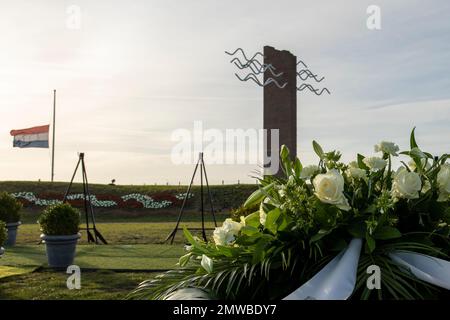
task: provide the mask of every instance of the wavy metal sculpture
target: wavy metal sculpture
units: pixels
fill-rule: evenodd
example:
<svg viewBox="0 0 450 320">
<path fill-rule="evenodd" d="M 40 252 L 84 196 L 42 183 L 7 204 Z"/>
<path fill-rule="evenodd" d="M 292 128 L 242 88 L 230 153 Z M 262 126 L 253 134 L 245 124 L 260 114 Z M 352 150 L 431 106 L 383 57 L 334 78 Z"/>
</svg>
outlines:
<svg viewBox="0 0 450 320">
<path fill-rule="evenodd" d="M 264 58 L 264 57 L 263 53 L 259 52 L 256 52 L 253 56 L 252 58 L 248 59 L 243 49 L 242 48 L 238 48 L 232 53 L 225 51 L 226 54 L 233 56 L 238 52 L 241 52 L 245 60 L 250 61 L 254 59 L 259 55 Z"/>
<path fill-rule="evenodd" d="M 253 73 L 258 74 L 264 73 L 265 71 L 269 70 L 272 75 L 276 77 L 280 77 L 283 73 L 276 73 L 274 72 L 275 68 L 273 65 L 269 64 L 262 64 L 257 60 L 248 61 L 247 63 L 243 63 L 236 57 L 237 58 L 233 58 L 230 62 L 234 62 L 235 66 L 242 70 L 247 68 L 251 69 Z M 259 66 L 255 65 L 259 63 Z"/>
<path fill-rule="evenodd" d="M 300 59 L 297 63 L 297 65 L 302 64 L 305 69 L 308 69 L 308 66 L 301 60 Z"/>
<path fill-rule="evenodd" d="M 301 60 L 297 61 L 297 66 L 301 64 L 304 68 L 297 72 L 297 76 L 303 81 L 304 81 L 310 78 L 314 79 L 317 83 L 320 82 L 326 78 L 324 77 L 318 78 L 318 76 L 312 72 L 311 71 L 305 63 Z M 298 91 L 302 91 L 307 88 L 309 90 L 317 95 L 321 95 L 325 92 L 329 94 L 331 94 L 329 90 L 325 87 L 320 90 L 315 88 L 311 85 L 310 84 L 302 83 L 297 89 Z"/>
<path fill-rule="evenodd" d="M 235 76 L 241 81 L 245 82 L 249 80 L 251 80 L 261 87 L 264 87 L 273 83 L 274 84 L 279 88 L 282 89 L 287 86 L 287 82 L 282 85 L 279 84 L 276 80 L 272 78 L 269 78 L 263 83 L 262 84 L 255 74 L 251 73 L 246 76 L 245 78 L 241 78 L 238 74 L 235 73 Z"/>
<path fill-rule="evenodd" d="M 322 88 L 319 93 L 319 89 L 315 89 L 312 85 L 303 83 L 298 87 L 297 88 L 298 91 L 302 91 L 307 88 L 308 89 L 312 92 L 319 96 L 326 92 L 329 94 L 331 94 L 328 88 Z"/>
<path fill-rule="evenodd" d="M 231 52 L 225 51 L 226 54 L 235 57 L 229 62 L 232 63 L 241 70 L 250 69 L 250 72 L 242 79 L 236 72 L 235 75 L 240 81 L 246 82 L 250 80 L 257 84 L 259 86 L 264 87 L 273 83 L 280 89 L 285 88 L 288 83 L 286 82 L 282 85 L 275 79 L 283 75 L 283 72 L 277 73 L 275 72 L 276 68 L 271 64 L 264 64 L 257 59 L 258 56 L 264 57 L 263 53 L 257 52 L 249 59 L 242 48 L 238 48 Z M 301 81 L 305 81 L 311 78 L 318 83 L 324 80 L 325 76 L 320 78 L 309 69 L 305 62 L 299 60 L 296 64 L 303 67 L 300 71 L 296 72 Z M 316 89 L 310 84 L 303 83 L 296 89 L 300 92 L 306 89 L 319 96 L 326 92 L 326 93 L 331 94 L 328 88 Z M 269 71 L 272 77 L 269 77 L 264 83 L 259 79 L 258 75 L 267 73 L 265 71 Z M 241 54 L 243 61 L 236 55 L 239 53 Z"/>
<path fill-rule="evenodd" d="M 252 64 L 253 63 L 247 64 L 242 64 L 239 59 L 235 58 L 231 61 L 234 62 L 235 66 L 242 70 L 247 68 L 251 68 L 252 73 L 257 74 L 265 73 L 267 70 L 275 77 L 279 77 L 284 74 L 282 73 L 284 72 L 276 73 L 274 72 L 275 68 L 272 64 L 265 65 L 261 65 L 261 67 L 258 67 Z"/>
<path fill-rule="evenodd" d="M 324 77 L 317 79 L 317 75 L 313 74 L 309 69 L 303 69 L 299 72 L 297 72 L 297 74 L 300 78 L 300 79 L 304 81 L 308 79 L 309 78 L 313 78 L 316 82 L 320 82 L 325 79 L 324 78 Z M 303 79 L 303 74 L 307 74 L 306 75 Z"/>
</svg>

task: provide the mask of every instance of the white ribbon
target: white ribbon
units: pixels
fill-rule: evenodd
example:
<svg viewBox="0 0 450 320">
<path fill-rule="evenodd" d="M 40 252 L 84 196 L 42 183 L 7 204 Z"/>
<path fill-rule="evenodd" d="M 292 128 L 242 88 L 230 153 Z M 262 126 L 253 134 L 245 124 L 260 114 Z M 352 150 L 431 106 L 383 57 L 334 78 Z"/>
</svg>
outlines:
<svg viewBox="0 0 450 320">
<path fill-rule="evenodd" d="M 437 258 L 422 254 L 406 251 L 395 251 L 389 254 L 389 256 L 394 262 L 403 267 L 419 279 L 443 288 L 450 290 L 450 262 Z"/>
<path fill-rule="evenodd" d="M 345 300 L 349 298 L 353 292 L 356 284 L 356 276 L 360 253 L 362 245 L 362 240 L 354 238 L 350 243 L 347 248 L 341 252 L 320 271 L 312 278 L 284 299 L 285 300 Z"/>
</svg>

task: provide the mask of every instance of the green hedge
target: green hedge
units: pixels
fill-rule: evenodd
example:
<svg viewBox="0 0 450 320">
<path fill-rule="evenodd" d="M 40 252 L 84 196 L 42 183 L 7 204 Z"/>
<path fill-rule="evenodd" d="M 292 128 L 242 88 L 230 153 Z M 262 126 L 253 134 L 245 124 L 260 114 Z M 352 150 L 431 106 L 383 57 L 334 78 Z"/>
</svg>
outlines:
<svg viewBox="0 0 450 320">
<path fill-rule="evenodd" d="M 237 185 L 213 185 L 209 187 L 212 195 L 214 208 L 217 210 L 236 208 L 242 205 L 248 196 L 257 188 L 256 184 L 241 184 Z M 120 196 L 133 193 L 147 194 L 149 195 L 166 191 L 176 193 L 185 193 L 187 190 L 187 186 L 170 186 L 138 185 L 118 185 L 114 186 L 99 184 L 89 184 L 91 194 L 99 195 L 101 194 L 118 195 Z M 61 182 L 56 182 L 52 183 L 48 182 L 10 181 L 0 182 L 0 191 L 6 191 L 11 193 L 20 192 L 32 192 L 36 194 L 43 193 L 55 193 L 64 194 L 69 183 Z M 197 209 L 200 207 L 200 187 L 196 185 L 192 187 L 191 192 L 195 195 L 189 202 L 188 208 Z M 83 193 L 82 184 L 76 182 L 71 189 L 71 193 Z M 207 189 L 204 186 L 205 208 L 209 208 Z"/>
</svg>

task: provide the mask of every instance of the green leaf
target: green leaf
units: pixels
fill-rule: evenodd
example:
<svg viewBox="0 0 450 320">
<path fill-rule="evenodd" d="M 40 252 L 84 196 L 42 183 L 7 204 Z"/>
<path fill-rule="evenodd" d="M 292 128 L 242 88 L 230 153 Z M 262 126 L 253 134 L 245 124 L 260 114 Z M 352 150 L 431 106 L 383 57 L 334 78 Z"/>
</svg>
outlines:
<svg viewBox="0 0 450 320">
<path fill-rule="evenodd" d="M 411 149 L 416 148 L 418 148 L 417 141 L 416 143 L 415 136 L 415 130 L 416 128 L 414 127 L 411 133 L 410 138 L 410 147 Z"/>
<path fill-rule="evenodd" d="M 430 159 L 434 159 L 433 155 L 431 153 L 427 152 L 423 152 L 426 156 L 426 157 Z"/>
<path fill-rule="evenodd" d="M 245 222 L 246 226 L 254 227 L 258 227 L 260 224 L 260 216 L 259 211 L 257 211 L 245 217 Z"/>
<path fill-rule="evenodd" d="M 313 148 L 315 152 L 319 157 L 321 159 L 325 158 L 324 157 L 324 153 L 323 150 L 319 144 L 314 140 L 313 139 L 312 145 L 313 143 Z"/>
<path fill-rule="evenodd" d="M 377 228 L 372 236 L 376 239 L 385 240 L 399 238 L 402 236 L 401 232 L 396 228 L 388 226 L 383 226 L 385 227 Z"/>
<path fill-rule="evenodd" d="M 277 221 L 280 216 L 281 212 L 280 209 L 276 208 L 277 209 L 272 210 L 269 212 L 268 212 L 265 225 L 265 228 L 274 234 L 277 232 L 278 228 Z"/>
<path fill-rule="evenodd" d="M 318 232 L 318 233 L 311 237 L 310 242 L 315 242 L 321 239 L 332 232 L 335 229 L 331 229 L 327 230 L 325 229 L 320 229 Z"/>
<path fill-rule="evenodd" d="M 317 198 L 314 205 L 316 209 L 315 214 L 315 221 L 316 219 L 318 225 L 323 229 L 329 229 L 335 226 L 336 224 L 336 220 L 339 215 L 340 211 L 336 206 L 324 203 L 323 203 L 318 199 Z"/>
<path fill-rule="evenodd" d="M 246 225 L 240 229 L 241 233 L 248 236 L 252 236 L 258 233 L 259 233 L 259 229 L 255 227 Z"/>
<path fill-rule="evenodd" d="M 369 251 L 369 252 L 373 252 L 375 250 L 376 244 L 374 239 L 367 233 L 366 236 L 366 241 Z"/>
<path fill-rule="evenodd" d="M 290 154 L 289 150 L 286 145 L 282 145 L 281 147 L 280 156 L 282 159 L 286 159 L 289 158 L 289 152 Z"/>
<path fill-rule="evenodd" d="M 208 253 L 208 250 L 204 247 L 198 242 L 197 242 L 189 231 L 185 226 L 183 229 L 183 233 L 187 241 L 191 244 L 193 248 L 203 253 Z"/>
<path fill-rule="evenodd" d="M 357 156 L 357 160 L 358 166 L 360 169 L 369 170 L 369 167 L 363 162 L 364 156 L 358 153 Z"/>
<path fill-rule="evenodd" d="M 268 240 L 263 238 L 261 238 L 261 240 L 256 244 L 252 259 L 252 264 L 256 264 L 262 261 L 263 260 L 266 253 L 266 246 L 268 242 Z"/>
<path fill-rule="evenodd" d="M 197 242 L 193 237 L 189 230 L 185 227 L 183 229 L 183 233 L 186 239 L 190 244 L 194 246 L 197 245 Z"/>
<path fill-rule="evenodd" d="M 296 157 L 294 164 L 294 171 L 296 178 L 300 179 L 301 172 L 303 168 L 301 163 L 299 159 L 297 158 Z"/>
<path fill-rule="evenodd" d="M 217 252 L 227 257 L 233 257 L 234 255 L 235 249 L 238 249 L 234 247 L 220 246 L 219 244 L 217 247 L 216 245 Z"/>
<path fill-rule="evenodd" d="M 291 175 L 292 169 L 292 162 L 290 159 L 289 155 L 290 153 L 288 148 L 284 145 L 282 145 L 281 148 L 280 156 L 281 160 L 281 163 L 283 167 L 287 177 L 288 177 Z"/>
<path fill-rule="evenodd" d="M 417 147 L 414 147 L 414 149 L 413 147 L 409 153 L 409 155 L 413 158 L 418 158 L 420 159 L 428 157 Z"/>
<path fill-rule="evenodd" d="M 190 260 L 191 255 L 192 257 L 192 253 L 190 252 L 184 255 L 179 258 L 179 263 L 180 267 L 182 267 L 186 266 L 186 265 Z"/>
<path fill-rule="evenodd" d="M 272 183 L 268 185 L 255 191 L 250 195 L 246 201 L 243 206 L 246 208 L 250 207 L 256 204 L 261 202 L 265 197 L 268 191 L 272 188 L 274 184 Z"/>
<path fill-rule="evenodd" d="M 279 221 L 278 228 L 277 230 L 279 231 L 283 231 L 287 229 L 288 227 L 292 227 L 293 223 L 293 219 L 289 216 L 285 214 L 284 213 L 281 217 L 281 221 Z"/>
</svg>

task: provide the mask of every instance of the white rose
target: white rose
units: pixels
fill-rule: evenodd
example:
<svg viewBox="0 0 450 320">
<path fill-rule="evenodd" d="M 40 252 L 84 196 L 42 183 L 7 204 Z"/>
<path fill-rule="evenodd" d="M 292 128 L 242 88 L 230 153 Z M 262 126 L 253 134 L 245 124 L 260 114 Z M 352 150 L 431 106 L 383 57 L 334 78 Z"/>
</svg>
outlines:
<svg viewBox="0 0 450 320">
<path fill-rule="evenodd" d="M 387 161 L 381 158 L 377 157 L 368 157 L 363 159 L 364 164 L 369 167 L 370 170 L 374 171 L 378 171 L 382 169 L 387 165 Z"/>
<path fill-rule="evenodd" d="M 314 178 L 313 183 L 315 191 L 315 194 L 321 202 L 332 204 L 343 210 L 348 211 L 350 208 L 348 202 L 343 193 L 344 187 L 344 179 L 340 173 L 336 169 L 332 169 L 325 174 L 319 174 Z"/>
<path fill-rule="evenodd" d="M 374 146 L 375 153 L 376 152 L 381 152 L 395 156 L 398 156 L 397 152 L 399 151 L 399 146 L 392 142 L 382 141 L 380 143 Z"/>
<path fill-rule="evenodd" d="M 209 273 L 211 273 L 213 270 L 213 260 L 204 254 L 202 255 L 201 266 Z"/>
<path fill-rule="evenodd" d="M 301 172 L 300 177 L 301 179 L 305 180 L 309 179 L 319 171 L 319 167 L 316 165 L 311 165 L 304 167 Z"/>
<path fill-rule="evenodd" d="M 446 163 L 442 165 L 440 170 L 437 176 L 437 182 L 439 190 L 439 196 L 438 201 L 445 201 L 449 200 L 450 194 L 450 164 Z"/>
<path fill-rule="evenodd" d="M 359 179 L 366 180 L 367 178 L 366 171 L 362 169 L 353 167 L 349 167 L 346 171 L 347 176 L 352 179 Z"/>
<path fill-rule="evenodd" d="M 235 221 L 230 218 L 227 218 L 224 222 L 222 226 L 224 229 L 236 235 L 238 234 L 243 225 L 240 223 Z"/>
<path fill-rule="evenodd" d="M 215 228 L 214 232 L 213 233 L 213 238 L 216 245 L 220 245 L 224 246 L 229 244 L 235 240 L 235 238 L 244 224 L 236 222 L 229 218 L 227 218 L 224 222 L 222 226 L 220 227 Z"/>
<path fill-rule="evenodd" d="M 234 237 L 233 235 L 229 233 L 221 227 L 216 227 L 213 233 L 213 239 L 216 245 L 219 245 L 224 246 L 233 241 L 234 241 Z"/>
<path fill-rule="evenodd" d="M 397 198 L 415 199 L 419 197 L 419 192 L 422 185 L 420 177 L 417 173 L 413 172 L 408 172 L 405 167 L 400 167 L 396 173 L 393 181 L 392 190 L 393 195 Z"/>
</svg>

